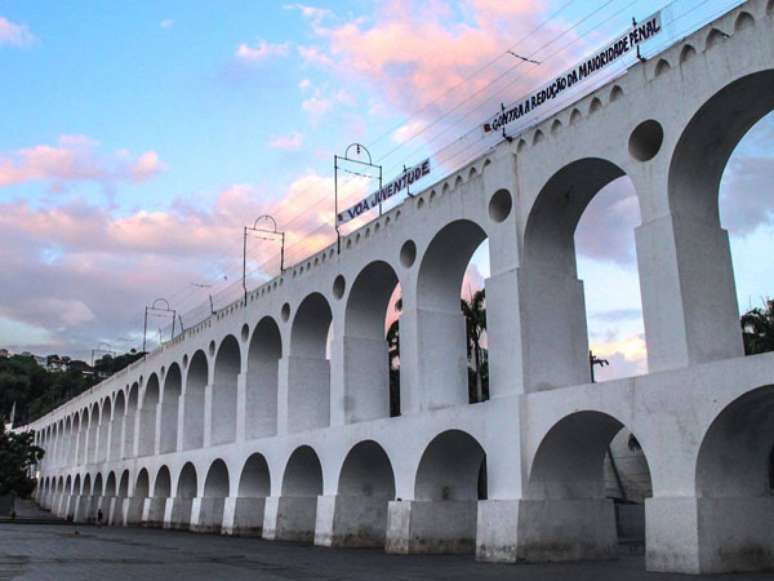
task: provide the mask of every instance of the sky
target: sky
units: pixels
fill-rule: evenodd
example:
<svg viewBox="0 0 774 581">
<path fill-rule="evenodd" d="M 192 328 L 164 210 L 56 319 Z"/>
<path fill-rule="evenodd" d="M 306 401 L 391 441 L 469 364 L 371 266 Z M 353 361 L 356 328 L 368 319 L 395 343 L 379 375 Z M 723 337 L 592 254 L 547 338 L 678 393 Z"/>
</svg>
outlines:
<svg viewBox="0 0 774 581">
<path fill-rule="evenodd" d="M 220 304 L 237 297 L 241 270 L 242 226 L 263 214 L 272 214 L 287 232 L 289 263 L 332 242 L 333 155 L 355 142 L 366 144 L 387 178 L 429 155 L 435 179 L 476 157 L 493 143 L 481 138 L 480 124 L 498 109 L 625 30 L 634 16 L 640 20 L 665 5 L 665 43 L 736 3 L 730 0 L 598 0 L 457 0 L 295 3 L 246 0 L 108 3 L 4 1 L 0 7 L 0 67 L 4 84 L 0 99 L 0 347 L 88 358 L 95 347 L 122 351 L 141 346 L 144 306 L 163 296 L 191 324 L 205 312 L 208 293 Z M 603 378 L 644 372 L 645 352 L 633 236 L 640 219 L 634 195 L 624 178 L 601 191 L 586 212 L 576 234 L 580 278 L 585 280 L 590 340 L 595 351 L 612 361 Z M 741 142 L 725 173 L 721 201 L 724 224 L 730 231 L 740 305 L 745 309 L 771 294 L 773 268 L 765 250 L 774 242 L 772 209 L 762 205 L 774 172 L 770 143 L 774 119 L 765 117 Z M 251 286 L 278 274 L 277 244 L 270 240 L 250 239 L 248 254 Z M 373 188 L 373 179 L 345 173 L 341 193 L 346 204 Z M 485 247 L 474 257 L 468 279 L 479 285 L 488 272 Z M 152 346 L 170 320 L 160 317 L 150 320 Z M 504 52 L 508 49 L 542 63 L 528 64 Z"/>
</svg>

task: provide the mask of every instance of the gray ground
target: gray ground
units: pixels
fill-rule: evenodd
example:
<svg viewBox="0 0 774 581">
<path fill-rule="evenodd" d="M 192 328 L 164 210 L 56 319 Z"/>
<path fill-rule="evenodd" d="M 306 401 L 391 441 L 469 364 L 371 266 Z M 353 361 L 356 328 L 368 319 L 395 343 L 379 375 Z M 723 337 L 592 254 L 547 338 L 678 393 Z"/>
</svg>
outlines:
<svg viewBox="0 0 774 581">
<path fill-rule="evenodd" d="M 465 580 L 474 578 L 560 581 L 641 580 L 698 580 L 710 577 L 645 574 L 642 557 L 626 557 L 614 562 L 546 565 L 496 565 L 476 563 L 472 557 L 428 556 L 394 556 L 371 550 L 334 550 L 295 544 L 148 529 L 77 527 L 60 524 L 25 524 L 0 522 L 0 580 L 125 580 L 140 581 L 165 580 L 289 580 L 364 579 L 417 580 L 422 579 Z M 772 581 L 771 574 L 725 578 Z"/>
</svg>

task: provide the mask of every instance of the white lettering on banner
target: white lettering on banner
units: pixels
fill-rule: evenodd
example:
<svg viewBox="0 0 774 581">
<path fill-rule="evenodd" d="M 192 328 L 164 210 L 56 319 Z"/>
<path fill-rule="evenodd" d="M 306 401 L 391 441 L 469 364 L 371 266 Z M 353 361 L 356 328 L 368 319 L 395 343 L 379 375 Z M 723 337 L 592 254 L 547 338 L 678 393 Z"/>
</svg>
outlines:
<svg viewBox="0 0 774 581">
<path fill-rule="evenodd" d="M 533 111 L 545 103 L 557 98 L 563 91 L 588 78 L 614 62 L 657 34 L 662 31 L 661 13 L 659 12 L 635 26 L 593 56 L 573 68 L 558 76 L 555 80 L 521 100 L 511 107 L 505 109 L 489 121 L 483 127 L 485 132 L 495 131 Z"/>
<path fill-rule="evenodd" d="M 354 219 L 369 210 L 378 207 L 380 203 L 390 198 L 398 193 L 408 186 L 419 180 L 430 173 L 430 160 L 428 159 L 412 167 L 405 169 L 401 175 L 384 186 L 379 190 L 374 192 L 347 209 L 337 214 L 337 224 L 342 224 Z"/>
</svg>

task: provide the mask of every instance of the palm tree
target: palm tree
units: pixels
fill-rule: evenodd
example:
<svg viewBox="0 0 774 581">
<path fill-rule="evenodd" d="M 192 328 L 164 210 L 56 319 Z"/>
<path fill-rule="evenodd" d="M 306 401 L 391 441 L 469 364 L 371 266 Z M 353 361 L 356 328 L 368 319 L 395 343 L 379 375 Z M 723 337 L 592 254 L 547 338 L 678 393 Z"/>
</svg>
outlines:
<svg viewBox="0 0 774 581">
<path fill-rule="evenodd" d="M 488 399 L 488 386 L 485 381 L 484 374 L 486 363 L 481 344 L 482 337 L 486 330 L 487 323 L 486 318 L 485 289 L 474 292 L 469 301 L 461 299 L 461 307 L 466 323 L 468 360 L 473 359 L 473 381 L 475 389 L 472 400 L 478 402 Z"/>
<path fill-rule="evenodd" d="M 758 307 L 747 311 L 741 318 L 741 325 L 743 333 L 743 340 L 746 355 L 750 355 L 774 351 L 774 299 L 765 299 L 763 308 Z"/>
</svg>

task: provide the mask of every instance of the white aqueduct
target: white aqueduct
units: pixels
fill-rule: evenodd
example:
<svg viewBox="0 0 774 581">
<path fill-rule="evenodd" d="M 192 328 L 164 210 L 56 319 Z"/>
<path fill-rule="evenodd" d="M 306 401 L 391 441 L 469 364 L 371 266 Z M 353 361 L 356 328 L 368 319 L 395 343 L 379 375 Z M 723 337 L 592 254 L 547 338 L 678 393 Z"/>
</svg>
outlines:
<svg viewBox="0 0 774 581">
<path fill-rule="evenodd" d="M 314 542 L 326 546 L 379 546 L 396 553 L 469 552 L 486 561 L 526 561 L 609 558 L 617 551 L 614 504 L 604 497 L 602 467 L 608 443 L 623 426 L 635 434 L 648 461 L 653 495 L 646 502 L 646 562 L 649 570 L 700 573 L 774 567 L 774 498 L 769 489 L 767 462 L 774 439 L 774 353 L 744 358 L 728 237 L 719 220 L 719 181 L 732 150 L 754 123 L 774 108 L 774 0 L 750 0 L 665 51 L 474 162 L 343 239 L 340 255 L 332 246 L 297 265 L 159 349 L 28 426 L 47 453 L 39 472 L 38 501 L 58 513 L 84 522 L 101 509 L 112 524 L 139 524 Z M 603 186 L 625 174 L 635 185 L 642 219 L 635 238 L 650 372 L 638 377 L 590 384 L 583 284 L 577 277 L 573 234 L 584 208 Z M 462 276 L 474 249 L 488 238 L 492 271 L 486 287 L 491 399 L 469 405 L 465 332 L 459 301 Z M 397 283 L 401 288 L 400 416 L 389 417 L 385 309 Z"/>
</svg>

